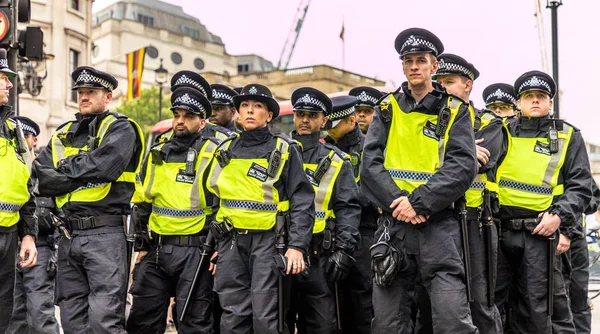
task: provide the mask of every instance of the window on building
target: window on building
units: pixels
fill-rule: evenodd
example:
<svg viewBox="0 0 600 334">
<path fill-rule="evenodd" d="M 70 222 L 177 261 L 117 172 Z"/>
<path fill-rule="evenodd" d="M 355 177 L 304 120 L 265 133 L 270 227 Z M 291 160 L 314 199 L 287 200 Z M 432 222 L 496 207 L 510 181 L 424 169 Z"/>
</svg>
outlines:
<svg viewBox="0 0 600 334">
<path fill-rule="evenodd" d="M 79 58 L 80 52 L 72 49 L 69 49 L 69 76 L 79 65 Z M 70 101 L 77 102 L 77 92 L 78 91 L 75 90 L 71 91 Z"/>
<path fill-rule="evenodd" d="M 182 63 L 182 58 L 181 54 L 177 52 L 173 52 L 171 55 L 171 59 L 174 64 L 178 65 Z"/>
<path fill-rule="evenodd" d="M 200 32 L 198 29 L 190 28 L 192 27 L 183 26 L 182 28 L 184 35 L 188 36 L 194 39 L 200 39 Z"/>
<path fill-rule="evenodd" d="M 249 64 L 238 64 L 238 73 L 245 73 L 249 72 Z"/>
<path fill-rule="evenodd" d="M 79 7 L 80 5 L 79 0 L 70 0 L 70 8 L 75 10 L 79 11 Z"/>
<path fill-rule="evenodd" d="M 146 26 L 153 26 L 154 24 L 154 18 L 150 16 L 141 14 L 137 14 L 137 21 L 141 23 Z"/>
</svg>

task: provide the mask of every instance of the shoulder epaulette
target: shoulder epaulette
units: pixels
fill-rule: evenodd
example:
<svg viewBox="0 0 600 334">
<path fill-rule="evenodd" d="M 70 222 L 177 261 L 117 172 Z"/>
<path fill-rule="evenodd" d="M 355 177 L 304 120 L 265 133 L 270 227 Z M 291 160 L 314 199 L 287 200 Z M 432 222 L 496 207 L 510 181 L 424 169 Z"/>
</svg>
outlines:
<svg viewBox="0 0 600 334">
<path fill-rule="evenodd" d="M 323 144 L 326 148 L 334 151 L 336 155 L 337 155 L 344 160 L 350 160 L 350 159 L 347 154 L 335 146 L 331 144 L 327 143 L 323 143 Z"/>
<path fill-rule="evenodd" d="M 287 135 L 280 133 L 276 134 L 274 134 L 274 136 L 280 138 L 285 141 L 289 144 L 292 145 L 292 144 L 299 145 L 299 143 Z"/>
<path fill-rule="evenodd" d="M 557 120 L 557 129 L 559 129 L 560 130 L 558 122 L 560 121 L 560 122 L 564 129 L 564 125 L 566 125 L 572 128 L 574 132 L 579 132 L 580 130 L 579 128 L 568 122 L 563 120 Z"/>
<path fill-rule="evenodd" d="M 385 95 L 381 98 L 380 98 L 376 106 L 379 110 L 380 114 L 380 116 L 385 124 L 391 122 L 392 118 L 392 111 L 390 106 L 391 100 L 393 94 L 390 93 Z"/>
</svg>

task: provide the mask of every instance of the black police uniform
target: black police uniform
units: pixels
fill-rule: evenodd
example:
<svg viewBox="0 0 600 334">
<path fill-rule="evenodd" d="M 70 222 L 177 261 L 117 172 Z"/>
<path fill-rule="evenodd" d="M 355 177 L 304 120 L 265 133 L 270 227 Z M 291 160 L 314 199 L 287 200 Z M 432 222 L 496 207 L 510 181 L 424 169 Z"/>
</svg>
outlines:
<svg viewBox="0 0 600 334">
<path fill-rule="evenodd" d="M 59 245 L 56 284 L 57 303 L 60 307 L 62 328 L 67 333 L 79 333 L 89 331 L 108 333 L 125 333 L 125 301 L 128 276 L 126 242 L 124 234 L 124 220 L 130 212 L 130 203 L 135 187 L 131 182 L 115 182 L 123 172 L 137 172 L 143 148 L 143 140 L 126 117 L 112 113 L 117 119 L 109 126 L 101 143 L 93 150 L 68 157 L 60 161 L 59 166 L 54 168 L 52 142 L 40 153 L 34 164 L 39 180 L 40 196 L 55 197 L 66 195 L 80 189 L 87 189 L 110 183 L 110 190 L 101 200 L 94 202 L 81 202 L 67 201 L 62 208 L 66 218 L 66 225 L 71 231 L 71 239 L 62 238 Z M 87 146 L 90 138 L 98 136 L 97 127 L 110 111 L 85 115 L 78 113 L 65 138 L 65 146 L 82 148 Z M 79 87 L 112 90 L 117 87 L 118 81 L 111 75 L 83 65 L 73 72 L 72 77 L 75 82 L 74 89 Z"/>
<path fill-rule="evenodd" d="M 307 135 L 298 135 L 294 130 L 291 137 L 301 144 L 304 165 L 309 164 L 320 165 L 334 150 L 334 155 L 342 159 L 343 163 L 332 187 L 328 208 L 333 211 L 334 217 L 328 219 L 325 230 L 313 234 L 308 253 L 310 264 L 310 273 L 308 277 L 300 276 L 293 277 L 290 311 L 288 315 L 288 324 L 293 334 L 295 323 L 299 333 L 336 333 L 336 320 L 335 289 L 331 289 L 330 282 L 337 282 L 345 275 L 349 275 L 351 266 L 342 265 L 335 269 L 341 271 L 339 276 L 335 278 L 334 268 L 337 257 L 345 257 L 349 262 L 359 243 L 358 225 L 360 218 L 360 210 L 358 188 L 354 177 L 353 168 L 345 153 L 341 151 L 334 146 L 320 142 L 320 132 Z M 326 113 L 331 113 L 331 102 L 325 94 L 313 88 L 298 88 L 292 95 L 291 99 L 294 106 L 294 111 L 301 110 Z M 314 175 L 319 167 L 314 170 L 308 168 L 304 169 L 309 179 L 314 186 L 323 185 L 316 181 Z M 321 208 L 315 208 L 316 211 L 325 214 Z M 332 257 L 335 252 L 342 253 Z M 329 166 L 327 170 L 337 167 Z"/>
<path fill-rule="evenodd" d="M 339 283 L 340 292 L 341 320 L 344 332 L 370 333 L 371 321 L 373 317 L 372 290 L 370 275 L 371 259 L 369 248 L 374 242 L 373 238 L 377 227 L 377 221 L 379 214 L 376 208 L 361 190 L 359 196 L 361 207 L 361 216 L 359 228 L 361 241 L 354 253 L 356 261 L 348 278 Z M 360 169 L 365 138 L 357 124 L 354 129 L 342 136 L 337 142 L 329 136 L 325 137 L 325 142 L 332 145 L 349 155 L 354 171 L 355 177 L 360 187 Z M 355 96 L 341 96 L 332 98 L 333 110 L 329 118 L 328 127 L 333 127 L 335 122 L 355 113 L 355 106 L 360 102 Z"/>
<path fill-rule="evenodd" d="M 233 96 L 238 95 L 238 93 L 232 89 L 227 86 L 219 84 L 211 84 L 212 92 L 212 96 L 211 105 L 227 105 L 233 107 Z M 219 125 L 227 129 L 233 133 L 239 133 L 239 131 L 236 127 L 235 122 L 233 119 L 230 123 L 226 125 Z"/>
<path fill-rule="evenodd" d="M 36 238 L 38 231 L 37 217 L 35 215 L 35 198 L 33 195 L 33 183 L 31 179 L 27 180 L 15 180 L 5 175 L 2 179 L 5 183 L 1 185 L 3 189 L 10 189 L 11 185 L 6 182 L 18 182 L 22 184 L 27 182 L 27 186 L 30 197 L 27 201 L 18 211 L 20 218 L 16 224 L 9 227 L 0 227 L 0 283 L 0 301 L 0 315 L 0 333 L 4 332 L 9 324 L 13 307 L 14 287 L 15 277 L 16 255 L 19 249 L 17 242 L 25 236 L 30 235 Z M 8 127 L 7 120 L 14 115 L 10 106 L 2 105 L 0 108 L 0 137 L 7 139 L 8 141 L 21 140 L 25 140 Z M 9 69 L 6 54 L 6 50 L 0 48 L 0 72 L 4 73 L 10 78 L 16 77 L 16 73 Z M 14 159 L 18 159 L 20 162 L 25 163 L 23 155 L 17 151 L 16 147 L 7 146 L 4 147 L 4 155 L 9 154 L 14 154 Z M 7 207 L 11 203 L 1 203 L 4 209 L 8 211 Z M 26 152 L 22 154 L 30 154 Z"/>
<path fill-rule="evenodd" d="M 208 226 L 213 217 L 212 213 L 206 217 L 205 228 L 197 234 L 187 235 L 160 235 L 153 232 L 152 240 L 142 238 L 138 240 L 136 250 L 144 250 L 149 252 L 134 269 L 135 278 L 130 291 L 133 297 L 132 307 L 127 322 L 127 333 L 164 333 L 166 326 L 167 311 L 171 297 L 175 297 L 175 315 L 181 314 L 196 270 L 199 264 L 201 255 L 198 249 L 205 242 Z M 177 322 L 178 333 L 213 333 L 213 325 L 212 307 L 213 301 L 213 278 L 206 265 L 200 272 L 197 284 L 183 322 Z M 207 139 L 198 133 L 180 137 L 175 136 L 161 147 L 152 149 L 159 153 L 161 161 L 153 160 L 154 164 L 184 163 L 188 161 L 188 154 L 192 148 L 198 153 L 207 141 L 213 141 L 215 147 L 219 142 L 213 138 Z M 186 87 L 175 89 L 171 97 L 172 109 L 183 108 L 204 118 L 211 112 L 210 102 L 197 90 Z M 147 227 L 150 216 L 153 210 L 154 203 L 144 202 L 138 204 L 140 215 L 140 226 L 146 227 L 139 230 L 138 236 L 148 236 Z M 202 186 L 201 189 L 210 207 L 214 201 L 213 196 Z M 144 181 L 150 167 L 146 158 L 141 173 L 141 177 Z M 155 180 L 153 177 L 151 182 L 189 182 L 189 180 Z M 206 175 L 195 172 L 197 177 L 201 178 L 200 184 L 205 185 Z M 169 213 L 174 216 L 179 213 Z M 180 215 L 184 215 L 182 208 Z"/>
<path fill-rule="evenodd" d="M 274 256 L 278 255 L 275 246 L 276 237 L 274 229 L 266 230 L 244 230 L 234 229 L 231 233 L 217 241 L 218 259 L 214 285 L 214 289 L 218 293 L 223 312 L 221 319 L 221 333 L 276 333 L 278 324 L 278 278 L 272 267 L 275 263 Z M 287 248 L 292 248 L 306 254 L 311 240 L 314 218 L 314 191 L 304 171 L 300 149 L 297 144 L 287 137 L 279 137 L 269 132 L 268 126 L 248 131 L 243 131 L 239 136 L 223 142 L 221 146 L 230 143 L 225 151 L 218 151 L 221 156 L 226 156 L 230 159 L 266 159 L 275 151 L 278 138 L 289 143 L 289 156 L 285 163 L 279 180 L 273 185 L 278 191 L 280 201 L 290 200 L 289 216 L 290 223 L 287 229 Z M 242 101 L 249 99 L 263 101 L 276 119 L 279 112 L 279 107 L 268 88 L 257 84 L 252 84 L 244 87 L 240 95 L 233 97 L 237 110 Z M 260 179 L 260 171 L 255 167 L 247 174 Z M 220 198 L 222 211 L 224 200 L 237 201 L 233 198 Z M 208 188 L 212 193 L 216 189 Z M 251 176 L 239 175 L 240 178 Z M 224 164 L 223 170 L 229 165 Z"/>
<path fill-rule="evenodd" d="M 420 156 L 411 156 L 411 152 L 393 152 L 386 148 L 393 115 L 391 106 L 385 102 L 387 98 L 382 102 L 386 107 L 378 106 L 366 138 L 361 173 L 361 186 L 367 197 L 384 212 L 376 238 L 391 244 L 398 252 L 399 270 L 386 287 L 373 284 L 373 296 L 374 318 L 372 322 L 373 333 L 412 333 L 411 304 L 414 299 L 414 290 L 416 282 L 424 286 L 431 300 L 434 331 L 442 333 L 478 333 L 477 328 L 473 325 L 466 296 L 459 224 L 452 208 L 453 202 L 463 196 L 476 174 L 476 159 L 472 126 L 468 108 L 464 104 L 460 105 L 452 126 L 446 130 L 449 134 L 443 164 L 427 182 L 410 193 L 397 187 L 388 171 L 383 164 L 386 154 L 401 154 L 409 159 L 420 159 Z M 434 90 L 426 95 L 421 101 L 415 101 L 406 81 L 393 95 L 403 112 L 439 115 L 440 109 L 446 107 L 450 97 L 439 84 L 433 83 Z M 436 56 L 443 51 L 443 46 L 437 37 L 424 29 L 413 28 L 400 33 L 396 39 L 396 48 L 401 56 L 412 53 L 431 53 Z M 390 203 L 402 196 L 407 196 L 416 214 L 429 217 L 425 223 L 414 225 L 396 220 L 391 217 Z"/>
<path fill-rule="evenodd" d="M 560 268 L 559 256 L 555 256 L 556 242 L 530 233 L 529 229 L 535 227 L 539 213 L 522 207 L 501 205 L 500 210 L 501 225 L 498 258 L 498 275 L 495 300 L 499 309 L 504 311 L 506 302 L 510 313 L 504 330 L 518 332 L 550 332 L 551 330 L 562 333 L 575 333 L 569 302 Z M 555 234 L 557 240 L 559 232 L 565 234 L 569 228 L 577 224 L 577 220 L 591 199 L 591 173 L 583 139 L 578 129 L 574 128 L 567 147 L 564 162 L 559 172 L 558 184 L 564 184 L 564 193 L 555 197 L 546 212 L 558 215 L 562 223 Z M 509 125 L 511 137 L 522 138 L 548 138 L 548 133 L 552 128 L 560 130 L 564 122 L 546 116 L 536 118 L 522 117 Z M 518 97 L 524 92 L 531 90 L 540 90 L 553 97 L 556 88 L 551 77 L 543 72 L 532 71 L 524 74 L 515 81 L 515 93 Z M 554 297 L 552 320 L 549 314 L 548 305 L 548 266 L 550 257 L 554 261 L 552 290 Z M 533 154 L 553 154 L 539 140 Z M 533 222 L 529 228 L 523 221 L 529 219 Z M 511 186 L 501 179 L 498 185 Z"/>
<path fill-rule="evenodd" d="M 55 317 L 54 297 L 56 266 L 56 261 L 54 227 L 50 213 L 59 215 L 53 198 L 36 196 L 35 200 L 36 206 L 35 212 L 38 219 L 39 232 L 36 241 L 36 246 L 38 253 L 37 264 L 30 268 L 17 268 L 15 283 L 15 298 L 11 321 L 6 333 L 59 333 L 58 323 Z M 38 125 L 29 118 L 22 116 L 17 116 L 13 119 L 18 119 L 25 135 L 29 134 L 35 137 L 39 135 L 40 129 Z M 37 185 L 37 177 L 32 173 L 32 182 Z"/>
</svg>

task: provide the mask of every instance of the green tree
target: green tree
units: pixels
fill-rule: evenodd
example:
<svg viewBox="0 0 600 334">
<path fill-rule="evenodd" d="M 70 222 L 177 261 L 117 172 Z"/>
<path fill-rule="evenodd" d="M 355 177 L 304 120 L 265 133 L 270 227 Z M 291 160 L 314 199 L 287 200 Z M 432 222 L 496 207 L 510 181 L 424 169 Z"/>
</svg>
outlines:
<svg viewBox="0 0 600 334">
<path fill-rule="evenodd" d="M 158 110 L 159 106 L 159 88 L 152 86 L 152 87 L 142 90 L 139 98 L 126 101 L 123 96 L 123 102 L 117 107 L 115 111 L 123 114 L 133 119 L 141 126 L 146 137 L 152 128 L 159 120 Z M 162 119 L 167 119 L 171 117 L 170 105 L 170 90 L 163 88 L 162 115 L 161 114 Z"/>
</svg>

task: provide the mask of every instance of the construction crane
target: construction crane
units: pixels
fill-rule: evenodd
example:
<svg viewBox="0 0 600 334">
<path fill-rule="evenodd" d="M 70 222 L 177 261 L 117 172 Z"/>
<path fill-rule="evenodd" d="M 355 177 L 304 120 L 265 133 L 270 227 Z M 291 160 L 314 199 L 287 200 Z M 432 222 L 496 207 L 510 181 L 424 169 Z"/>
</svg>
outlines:
<svg viewBox="0 0 600 334">
<path fill-rule="evenodd" d="M 294 50 L 297 41 L 305 18 L 310 4 L 310 0 L 301 0 L 297 10 L 293 23 L 289 32 L 280 56 L 278 63 L 277 68 L 285 70 L 288 66 Z M 282 63 L 285 59 L 285 64 L 282 69 Z"/>
</svg>

